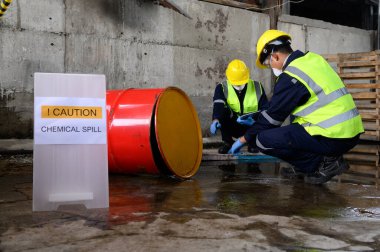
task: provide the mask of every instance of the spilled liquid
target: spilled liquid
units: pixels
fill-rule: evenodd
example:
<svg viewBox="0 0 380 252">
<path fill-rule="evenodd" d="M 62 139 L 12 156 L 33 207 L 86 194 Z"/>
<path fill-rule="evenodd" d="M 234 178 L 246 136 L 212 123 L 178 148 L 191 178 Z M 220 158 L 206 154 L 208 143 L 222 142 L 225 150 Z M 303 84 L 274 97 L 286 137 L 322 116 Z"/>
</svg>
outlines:
<svg viewBox="0 0 380 252">
<path fill-rule="evenodd" d="M 153 222 L 158 216 L 168 220 L 180 223 L 185 223 L 195 218 L 210 219 L 227 218 L 231 215 L 237 215 L 243 217 L 252 216 L 260 214 L 278 216 L 297 216 L 321 219 L 331 218 L 335 219 L 380 221 L 380 190 L 378 186 L 379 180 L 358 177 L 339 182 L 335 179 L 321 186 L 305 184 L 302 180 L 295 180 L 283 179 L 279 174 L 278 164 L 269 162 L 245 164 L 207 163 L 202 163 L 198 173 L 190 180 L 180 180 L 173 178 L 151 175 L 133 175 L 109 174 L 109 209 L 87 209 L 80 205 L 60 206 L 57 211 L 45 212 L 32 212 L 32 156 L 25 156 L 0 157 L 1 215 L 0 219 L 4 225 L 0 229 L 0 233 L 7 230 L 8 226 L 15 225 L 20 227 L 32 225 L 37 226 L 47 222 L 62 223 L 73 220 L 85 220 L 87 225 L 107 229 L 115 225 L 121 225 L 132 222 Z"/>
<path fill-rule="evenodd" d="M 203 163 L 199 171 L 192 179 L 183 181 L 167 178 L 151 176 L 110 175 L 110 211 L 111 223 L 116 224 L 131 221 L 148 221 L 160 212 L 170 213 L 169 219 L 180 222 L 185 222 L 195 217 L 210 218 L 216 218 L 230 214 L 238 215 L 243 217 L 261 214 L 284 216 L 295 216 L 320 218 L 380 219 L 380 190 L 376 185 L 368 185 L 366 180 L 361 183 L 349 183 L 333 181 L 321 186 L 305 184 L 302 180 L 291 180 L 283 179 L 278 173 L 278 168 L 276 164 L 272 163 L 210 165 Z"/>
</svg>

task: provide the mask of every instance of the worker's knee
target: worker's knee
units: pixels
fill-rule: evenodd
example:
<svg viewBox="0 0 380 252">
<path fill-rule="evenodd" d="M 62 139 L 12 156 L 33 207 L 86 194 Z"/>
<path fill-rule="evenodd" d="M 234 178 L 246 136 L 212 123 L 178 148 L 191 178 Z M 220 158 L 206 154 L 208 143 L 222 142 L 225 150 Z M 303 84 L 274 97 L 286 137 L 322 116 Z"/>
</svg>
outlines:
<svg viewBox="0 0 380 252">
<path fill-rule="evenodd" d="M 259 150 L 264 153 L 271 152 L 269 151 L 273 150 L 273 145 L 272 147 L 271 142 L 267 137 L 266 139 L 265 134 L 257 134 L 255 142 L 256 145 Z"/>
<path fill-rule="evenodd" d="M 286 153 L 293 150 L 287 145 L 289 145 L 289 141 L 288 137 L 280 134 L 278 134 L 277 130 L 268 131 L 264 131 L 257 134 L 255 141 L 256 146 L 259 148 L 260 152 L 270 155 L 275 155 L 279 154 Z"/>
</svg>

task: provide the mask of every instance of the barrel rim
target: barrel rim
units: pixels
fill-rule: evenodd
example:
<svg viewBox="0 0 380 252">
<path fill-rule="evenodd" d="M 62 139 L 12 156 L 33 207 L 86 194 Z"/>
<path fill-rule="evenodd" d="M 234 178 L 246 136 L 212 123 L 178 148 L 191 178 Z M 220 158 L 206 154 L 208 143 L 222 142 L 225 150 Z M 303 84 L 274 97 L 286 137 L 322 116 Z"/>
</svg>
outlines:
<svg viewBox="0 0 380 252">
<path fill-rule="evenodd" d="M 202 159 L 203 147 L 203 140 L 201 132 L 201 128 L 198 116 L 197 115 L 195 107 L 185 92 L 179 88 L 173 86 L 169 86 L 162 91 L 157 98 L 156 103 L 154 114 L 157 115 L 158 110 L 160 101 L 164 93 L 169 90 L 174 90 L 178 92 L 181 96 L 185 98 L 186 101 L 190 107 L 192 111 L 192 115 L 194 119 L 198 134 L 198 140 L 199 146 L 197 155 L 197 159 L 192 169 L 188 173 L 184 175 L 180 174 L 171 167 L 163 150 L 161 143 L 159 139 L 159 135 L 157 127 L 157 117 L 156 115 L 154 121 L 155 129 L 155 133 L 157 140 L 159 150 L 164 161 L 168 169 L 176 176 L 182 178 L 189 178 L 195 175 L 199 168 Z"/>
</svg>

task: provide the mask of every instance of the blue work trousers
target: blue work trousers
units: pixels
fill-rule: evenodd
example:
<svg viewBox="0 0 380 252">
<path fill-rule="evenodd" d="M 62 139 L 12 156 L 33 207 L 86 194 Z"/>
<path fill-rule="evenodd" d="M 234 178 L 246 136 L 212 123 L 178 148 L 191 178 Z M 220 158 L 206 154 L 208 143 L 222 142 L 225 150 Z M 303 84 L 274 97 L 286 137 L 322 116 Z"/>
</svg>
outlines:
<svg viewBox="0 0 380 252">
<path fill-rule="evenodd" d="M 339 156 L 347 152 L 357 144 L 359 140 L 359 135 L 353 138 L 345 139 L 328 138 L 320 136 L 310 136 L 300 124 L 291 124 L 282 127 L 265 130 L 257 134 L 255 143 L 261 152 L 271 156 L 276 157 L 285 161 L 296 167 L 297 170 L 306 173 L 311 173 L 317 170 L 322 161 L 324 156 Z"/>
<path fill-rule="evenodd" d="M 236 138 L 243 136 L 246 132 L 248 130 L 249 126 L 243 125 L 236 122 L 238 116 L 234 115 L 232 117 L 228 117 L 226 116 L 220 119 L 221 127 L 221 133 L 223 142 L 227 143 L 232 145 L 234 142 L 233 137 Z"/>
</svg>

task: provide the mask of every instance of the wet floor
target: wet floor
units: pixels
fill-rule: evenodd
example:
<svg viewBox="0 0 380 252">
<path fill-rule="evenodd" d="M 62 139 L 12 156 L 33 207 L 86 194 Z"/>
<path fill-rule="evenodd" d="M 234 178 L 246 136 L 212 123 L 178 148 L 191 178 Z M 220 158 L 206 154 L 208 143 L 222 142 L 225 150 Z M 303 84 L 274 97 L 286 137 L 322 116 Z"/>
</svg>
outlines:
<svg viewBox="0 0 380 252">
<path fill-rule="evenodd" d="M 133 216 L 133 212 L 149 212 L 189 213 L 199 208 L 214 209 L 219 212 L 238 215 L 243 217 L 261 214 L 325 218 L 376 218 L 380 219 L 380 191 L 374 186 L 346 183 L 329 183 L 323 186 L 306 185 L 302 180 L 297 181 L 282 179 L 278 174 L 275 164 L 236 164 L 213 166 L 208 166 L 207 163 L 203 163 L 197 175 L 192 180 L 178 181 L 169 179 L 149 177 L 114 176 L 110 176 L 110 208 L 115 221 L 119 218 L 128 218 L 128 214 Z M 118 213 L 125 213 L 119 217 Z M 121 207 L 120 212 L 117 207 Z"/>
<path fill-rule="evenodd" d="M 186 247 L 185 251 L 212 250 L 224 251 L 239 250 L 262 251 L 315 251 L 325 250 L 354 251 L 373 251 L 380 250 L 380 190 L 376 181 L 356 178 L 357 183 L 332 181 L 322 186 L 308 185 L 299 180 L 284 180 L 278 173 L 278 164 L 272 162 L 232 164 L 203 162 L 197 174 L 191 179 L 183 180 L 147 175 L 119 175 L 111 174 L 109 178 L 110 202 L 110 209 L 93 209 L 87 210 L 81 206 L 61 206 L 58 211 L 46 212 L 32 212 L 32 156 L 22 156 L 4 156 L 0 158 L 0 251 L 44 250 L 48 251 L 57 250 L 86 250 L 120 249 L 127 244 L 131 245 L 130 251 L 173 251 L 175 247 L 169 246 Z M 192 247 L 188 246 L 190 240 L 195 240 Z"/>
</svg>

